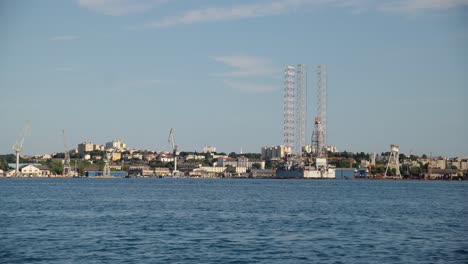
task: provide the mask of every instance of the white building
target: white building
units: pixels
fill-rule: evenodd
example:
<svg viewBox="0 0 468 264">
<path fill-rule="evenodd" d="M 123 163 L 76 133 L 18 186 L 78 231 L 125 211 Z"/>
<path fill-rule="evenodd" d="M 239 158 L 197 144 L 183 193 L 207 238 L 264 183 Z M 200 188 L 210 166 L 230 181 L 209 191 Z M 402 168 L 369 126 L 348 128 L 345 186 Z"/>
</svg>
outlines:
<svg viewBox="0 0 468 264">
<path fill-rule="evenodd" d="M 211 153 L 216 152 L 216 147 L 214 146 L 206 146 L 203 148 L 203 152 L 206 153 Z"/>
<path fill-rule="evenodd" d="M 236 167 L 240 167 L 251 168 L 255 164 L 259 164 L 261 169 L 265 169 L 265 161 L 263 160 L 250 159 L 250 160 L 246 157 L 241 156 L 236 159 L 232 158 L 218 158 L 217 163 L 219 166 L 224 167 L 229 166 Z"/>
<path fill-rule="evenodd" d="M 19 168 L 19 170 L 22 176 L 27 177 L 48 177 L 50 176 L 50 172 L 49 168 L 44 166 L 25 165 Z"/>
<path fill-rule="evenodd" d="M 158 158 L 157 160 L 165 163 L 172 162 L 174 162 L 174 156 L 171 154 L 161 154 Z"/>
<path fill-rule="evenodd" d="M 189 161 L 187 160 L 204 160 L 205 158 L 205 156 L 203 155 L 198 155 L 190 154 L 186 156 L 185 159 L 185 160 Z"/>
<path fill-rule="evenodd" d="M 108 142 L 105 144 L 105 148 L 106 150 L 113 149 L 117 149 L 117 151 L 124 151 L 127 147 L 125 143 L 121 140 L 113 140 L 112 142 Z"/>
<path fill-rule="evenodd" d="M 86 152 L 90 152 L 96 149 L 94 149 L 95 144 L 90 142 L 84 142 L 79 144 L 78 145 L 78 152 L 81 154 L 85 154 Z"/>
</svg>

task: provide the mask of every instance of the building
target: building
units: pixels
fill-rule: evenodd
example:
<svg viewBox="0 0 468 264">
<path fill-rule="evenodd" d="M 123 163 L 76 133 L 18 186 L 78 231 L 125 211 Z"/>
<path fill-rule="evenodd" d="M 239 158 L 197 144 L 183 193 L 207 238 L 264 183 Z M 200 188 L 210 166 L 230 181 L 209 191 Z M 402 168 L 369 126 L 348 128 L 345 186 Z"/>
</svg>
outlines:
<svg viewBox="0 0 468 264">
<path fill-rule="evenodd" d="M 27 165 L 20 166 L 19 171 L 23 177 L 49 177 L 51 173 L 49 168 L 45 166 L 40 166 L 30 165 L 31 164 Z"/>
<path fill-rule="evenodd" d="M 84 142 L 79 144 L 78 145 L 78 153 L 82 155 L 83 155 L 87 152 L 90 152 L 96 149 L 94 147 L 95 145 L 96 144 L 89 142 Z"/>
<path fill-rule="evenodd" d="M 127 147 L 125 143 L 121 140 L 114 140 L 110 142 L 108 142 L 105 144 L 105 148 L 106 150 L 115 149 L 118 151 L 122 151 L 126 150 Z"/>
<path fill-rule="evenodd" d="M 205 158 L 205 156 L 203 155 L 198 155 L 190 154 L 186 156 L 185 159 L 186 161 L 191 160 L 204 160 Z"/>
<path fill-rule="evenodd" d="M 265 168 L 265 160 L 249 159 L 247 157 L 241 156 L 236 159 L 232 158 L 220 158 L 217 160 L 217 164 L 222 167 L 230 166 L 235 167 L 244 167 L 249 169 L 253 167 L 254 164 L 259 164 L 261 169 Z"/>
<path fill-rule="evenodd" d="M 188 174 L 193 177 L 198 177 L 213 178 L 226 173 L 226 167 L 217 167 L 201 166 L 203 167 L 195 168 Z"/>
<path fill-rule="evenodd" d="M 85 153 L 97 150 L 98 151 L 103 151 L 104 149 L 104 147 L 90 142 L 85 142 L 78 144 L 77 150 L 79 154 L 84 155 Z"/>
<path fill-rule="evenodd" d="M 166 154 L 162 154 L 158 156 L 157 160 L 163 162 L 163 163 L 174 162 L 174 158 L 173 154 L 168 153 Z"/>
<path fill-rule="evenodd" d="M 264 159 L 280 159 L 284 158 L 287 155 L 291 154 L 291 150 L 292 150 L 290 146 L 282 145 L 278 145 L 280 146 L 270 146 L 262 147 L 261 150 L 261 158 Z"/>
<path fill-rule="evenodd" d="M 112 153 L 112 155 L 111 160 L 113 161 L 117 161 L 121 159 L 121 153 L 119 152 L 116 152 Z"/>
<path fill-rule="evenodd" d="M 328 145 L 327 144 L 326 149 L 327 151 L 332 153 L 336 153 L 339 152 L 338 148 L 336 146 Z"/>
<path fill-rule="evenodd" d="M 216 147 L 214 146 L 205 146 L 203 149 L 203 153 L 211 153 L 216 152 Z"/>
</svg>

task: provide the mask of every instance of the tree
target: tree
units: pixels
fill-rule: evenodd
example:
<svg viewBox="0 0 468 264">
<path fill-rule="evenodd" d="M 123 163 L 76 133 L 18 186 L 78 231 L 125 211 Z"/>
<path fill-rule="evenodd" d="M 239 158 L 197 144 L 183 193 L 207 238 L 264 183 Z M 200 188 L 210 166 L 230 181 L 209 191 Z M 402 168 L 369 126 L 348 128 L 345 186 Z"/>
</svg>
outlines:
<svg viewBox="0 0 468 264">
<path fill-rule="evenodd" d="M 229 173 L 236 173 L 236 168 L 232 166 L 228 165 L 226 168 L 226 171 Z"/>
<path fill-rule="evenodd" d="M 417 166 L 414 166 L 410 167 L 410 174 L 413 175 L 417 175 L 419 176 L 422 172 L 422 171 L 421 167 Z"/>
<path fill-rule="evenodd" d="M 230 158 L 237 158 L 237 154 L 235 152 L 231 152 L 229 155 Z"/>
<path fill-rule="evenodd" d="M 63 165 L 61 161 L 58 161 L 54 160 L 56 161 L 51 161 L 48 163 L 48 167 L 49 167 L 52 174 L 63 174 Z"/>
<path fill-rule="evenodd" d="M 252 164 L 252 169 L 261 169 L 261 164 L 259 163 L 256 163 Z"/>
</svg>

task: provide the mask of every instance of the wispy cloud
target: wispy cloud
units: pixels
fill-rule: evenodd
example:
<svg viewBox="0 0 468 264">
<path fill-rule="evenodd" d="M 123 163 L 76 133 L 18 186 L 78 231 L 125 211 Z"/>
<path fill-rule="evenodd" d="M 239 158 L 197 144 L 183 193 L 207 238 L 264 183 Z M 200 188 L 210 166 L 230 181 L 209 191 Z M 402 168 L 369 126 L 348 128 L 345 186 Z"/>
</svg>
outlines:
<svg viewBox="0 0 468 264">
<path fill-rule="evenodd" d="M 50 39 L 53 41 L 70 41 L 79 39 L 79 36 L 73 35 L 63 35 L 59 36 L 55 36 Z"/>
<path fill-rule="evenodd" d="M 386 1 L 376 0 L 280 0 L 272 0 L 270 1 L 258 1 L 250 4 L 236 5 L 225 7 L 208 7 L 190 10 L 183 13 L 148 22 L 144 27 L 161 28 L 166 28 L 180 25 L 237 20 L 249 18 L 276 16 L 304 10 L 312 10 L 315 8 L 335 8 L 346 9 L 355 14 L 359 14 L 371 10 L 375 10 L 387 12 L 407 13 L 433 10 L 443 10 L 468 5 L 468 0 L 390 0 Z"/>
<path fill-rule="evenodd" d="M 260 76 L 271 75 L 278 72 L 279 70 L 275 68 L 269 60 L 262 58 L 251 56 L 237 55 L 232 56 L 220 56 L 212 57 L 212 59 L 223 64 L 234 69 L 230 72 L 218 73 L 214 74 L 218 76 L 231 77 L 245 77 Z"/>
<path fill-rule="evenodd" d="M 150 22 L 145 25 L 148 27 L 159 27 L 161 28 L 179 25 L 184 25 L 207 22 L 235 20 L 246 18 L 272 16 L 287 13 L 299 8 L 307 4 L 307 5 L 324 2 L 329 2 L 332 0 L 283 0 L 281 1 L 272 1 L 241 5 L 236 5 L 228 7 L 210 7 L 199 9 L 191 10 L 179 15 L 167 17 L 156 21 Z"/>
<path fill-rule="evenodd" d="M 260 93 L 271 92 L 277 90 L 277 87 L 267 84 L 260 84 L 248 82 L 241 82 L 228 80 L 224 80 L 224 84 L 229 87 L 235 90 L 248 93 Z"/>
<path fill-rule="evenodd" d="M 395 0 L 382 4 L 379 9 L 383 11 L 389 12 L 406 13 L 419 13 L 424 11 L 437 10 L 443 10 L 455 8 L 468 5 L 468 0 Z"/>
<path fill-rule="evenodd" d="M 170 1 L 168 0 L 78 0 L 78 4 L 82 7 L 93 11 L 107 15 L 116 16 L 126 15 L 130 14 L 141 13 L 146 11 L 158 5 Z"/>
<path fill-rule="evenodd" d="M 211 57 L 212 60 L 219 62 L 232 69 L 231 71 L 213 74 L 214 76 L 223 77 L 223 81 L 226 86 L 238 91 L 252 93 L 259 93 L 270 92 L 276 90 L 276 87 L 263 82 L 259 84 L 257 78 L 267 79 L 272 77 L 276 74 L 280 72 L 279 69 L 275 68 L 271 61 L 267 59 L 253 56 L 237 55 L 232 55 L 230 56 L 219 56 Z"/>
</svg>

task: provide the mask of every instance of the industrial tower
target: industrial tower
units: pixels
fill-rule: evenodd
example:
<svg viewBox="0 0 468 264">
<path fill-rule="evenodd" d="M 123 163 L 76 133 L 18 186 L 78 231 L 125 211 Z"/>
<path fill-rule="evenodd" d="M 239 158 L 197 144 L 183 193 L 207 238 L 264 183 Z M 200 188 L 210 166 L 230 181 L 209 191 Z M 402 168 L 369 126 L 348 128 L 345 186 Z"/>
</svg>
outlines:
<svg viewBox="0 0 468 264">
<path fill-rule="evenodd" d="M 327 139 L 327 88 L 327 67 L 324 65 L 318 65 L 317 68 L 317 110 L 315 119 L 314 130 L 312 136 L 312 146 L 316 157 L 324 157 Z"/>
<path fill-rule="evenodd" d="M 307 66 L 303 64 L 299 64 L 296 68 L 296 115 L 295 148 L 295 154 L 302 154 L 302 147 L 306 145 L 306 140 L 307 104 Z"/>
<path fill-rule="evenodd" d="M 295 114 L 294 116 L 295 110 L 295 67 L 291 66 L 287 66 L 285 70 L 284 76 L 285 80 L 284 81 L 285 86 L 284 89 L 284 110 L 283 114 L 284 118 L 283 135 L 283 145 L 290 147 L 293 152 L 294 147 L 295 131 Z"/>
<path fill-rule="evenodd" d="M 283 144 L 291 148 L 292 153 L 297 154 L 301 154 L 302 148 L 306 143 L 306 131 L 307 97 L 307 66 L 303 64 L 300 64 L 296 66 L 288 66 L 285 68 L 284 106 L 284 110 L 283 114 L 284 118 L 283 137 Z"/>
<path fill-rule="evenodd" d="M 394 167 L 396 170 L 396 174 L 394 177 L 402 178 L 401 177 L 401 176 L 399 168 L 399 146 L 394 144 L 391 145 L 391 150 L 390 154 L 386 168 L 385 173 L 385 177 L 389 176 L 388 175 L 388 170 L 390 167 Z"/>
</svg>

